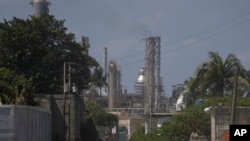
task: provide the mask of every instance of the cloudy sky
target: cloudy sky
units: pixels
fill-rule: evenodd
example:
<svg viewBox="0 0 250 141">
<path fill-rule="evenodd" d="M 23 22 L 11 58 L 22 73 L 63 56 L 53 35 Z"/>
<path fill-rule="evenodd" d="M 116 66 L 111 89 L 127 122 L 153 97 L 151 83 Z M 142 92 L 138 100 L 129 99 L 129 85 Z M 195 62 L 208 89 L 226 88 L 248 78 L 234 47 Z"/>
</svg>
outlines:
<svg viewBox="0 0 250 141">
<path fill-rule="evenodd" d="M 172 90 L 172 85 L 183 83 L 187 79 L 193 75 L 196 67 L 202 62 L 208 60 L 208 51 L 216 51 L 225 59 L 229 53 L 233 53 L 239 58 L 246 69 L 250 69 L 250 0 L 209 0 L 205 1 L 199 0 L 50 0 L 50 14 L 54 15 L 58 19 L 65 19 L 65 25 L 68 29 L 68 32 L 73 32 L 76 36 L 76 40 L 79 41 L 82 35 L 89 37 L 91 46 L 90 51 L 90 55 L 95 58 L 101 64 L 103 64 L 103 48 L 108 47 L 108 60 L 116 60 L 120 67 L 122 72 L 122 80 L 123 88 L 128 89 L 128 92 L 134 92 L 134 83 L 137 77 L 139 69 L 144 65 L 144 59 L 145 41 L 142 39 L 152 36 L 161 36 L 161 74 L 163 78 L 166 95 L 170 97 Z M 32 6 L 29 4 L 30 0 L 0 0 L 0 23 L 4 19 L 11 20 L 14 16 L 20 18 L 28 18 L 32 13 Z"/>
</svg>

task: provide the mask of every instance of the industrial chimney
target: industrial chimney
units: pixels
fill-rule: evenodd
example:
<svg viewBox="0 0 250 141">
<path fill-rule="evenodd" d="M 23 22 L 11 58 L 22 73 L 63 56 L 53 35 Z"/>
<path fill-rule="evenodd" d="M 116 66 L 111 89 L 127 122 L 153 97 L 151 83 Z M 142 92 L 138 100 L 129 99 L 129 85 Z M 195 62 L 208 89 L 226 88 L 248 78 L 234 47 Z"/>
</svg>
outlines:
<svg viewBox="0 0 250 141">
<path fill-rule="evenodd" d="M 33 6 L 33 15 L 36 17 L 40 17 L 44 14 L 49 13 L 49 9 L 48 7 L 50 4 L 50 2 L 46 0 L 31 0 L 30 4 L 34 5 Z"/>
<path fill-rule="evenodd" d="M 115 104 L 117 93 L 117 65 L 116 61 L 113 60 L 109 62 L 109 95 L 108 108 L 115 108 Z"/>
<path fill-rule="evenodd" d="M 105 82 L 109 83 L 108 82 L 107 80 L 108 78 L 107 65 L 107 47 L 105 47 L 103 53 L 104 54 L 103 57 L 103 67 L 105 78 Z M 107 88 L 108 90 L 107 86 L 104 86 L 104 89 L 107 94 L 108 91 Z"/>
</svg>

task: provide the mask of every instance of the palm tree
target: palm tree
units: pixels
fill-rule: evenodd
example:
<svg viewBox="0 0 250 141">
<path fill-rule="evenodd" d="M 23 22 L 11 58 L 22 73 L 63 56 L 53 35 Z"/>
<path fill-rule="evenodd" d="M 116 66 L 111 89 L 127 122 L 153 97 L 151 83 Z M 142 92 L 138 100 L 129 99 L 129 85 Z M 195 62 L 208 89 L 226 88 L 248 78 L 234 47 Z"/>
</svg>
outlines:
<svg viewBox="0 0 250 141">
<path fill-rule="evenodd" d="M 107 76 L 103 73 L 103 69 L 100 67 L 96 67 L 93 72 L 91 76 L 91 82 L 90 86 L 95 88 L 99 88 L 101 103 L 101 107 L 102 105 L 102 93 L 101 89 L 103 86 L 107 86 L 106 77 Z"/>
<path fill-rule="evenodd" d="M 245 84 L 246 85 L 243 85 L 245 89 L 243 89 L 243 95 L 241 96 L 245 97 L 249 97 L 250 93 L 250 85 L 249 87 L 250 83 L 250 70 L 247 70 L 246 73 L 247 79 L 245 80 L 247 80 Z"/>
<path fill-rule="evenodd" d="M 211 51 L 208 53 L 210 60 L 202 63 L 197 67 L 196 72 L 196 77 L 191 79 L 190 83 L 189 84 L 189 88 L 191 92 L 195 92 L 199 91 L 202 95 L 203 94 L 214 96 L 216 95 L 221 96 L 225 94 L 225 92 L 231 91 L 233 87 L 233 85 L 235 70 L 236 68 L 238 71 L 239 80 L 242 84 L 246 82 L 247 82 L 245 78 L 246 78 L 246 72 L 239 59 L 233 54 L 229 54 L 225 60 L 224 62 L 217 52 L 211 52 Z"/>
</svg>

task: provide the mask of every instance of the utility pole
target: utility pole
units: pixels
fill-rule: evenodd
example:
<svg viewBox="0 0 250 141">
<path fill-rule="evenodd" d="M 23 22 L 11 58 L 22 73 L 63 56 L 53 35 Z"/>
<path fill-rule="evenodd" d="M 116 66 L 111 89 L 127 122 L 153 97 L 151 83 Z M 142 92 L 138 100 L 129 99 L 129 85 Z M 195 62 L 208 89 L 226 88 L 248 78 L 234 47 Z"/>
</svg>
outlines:
<svg viewBox="0 0 250 141">
<path fill-rule="evenodd" d="M 235 74 L 234 83 L 233 92 L 232 107 L 231 113 L 230 124 L 233 125 L 235 124 L 235 119 L 236 105 L 237 92 L 238 82 L 238 70 L 236 66 L 235 69 Z"/>
<path fill-rule="evenodd" d="M 73 137 L 76 136 L 77 138 L 79 133 L 76 133 L 76 128 L 79 128 L 77 127 L 76 126 L 76 121 L 77 119 L 75 114 L 76 102 L 74 98 L 72 100 L 72 93 L 75 98 L 74 93 L 75 95 L 77 91 L 77 87 L 76 84 L 71 82 L 71 76 L 72 66 L 83 67 L 79 64 L 78 64 L 70 62 L 64 62 L 63 67 L 63 121 L 64 121 L 63 125 L 63 129 L 65 136 L 64 141 L 70 141 L 75 138 Z"/>
<path fill-rule="evenodd" d="M 71 68 L 70 63 L 66 62 L 65 61 L 63 65 L 64 67 L 63 73 L 64 71 L 63 84 L 64 88 L 63 93 L 63 116 L 64 122 L 65 122 L 63 127 L 64 133 L 68 136 L 64 139 L 70 141 L 70 129 L 71 131 L 70 126 L 71 126 L 70 123 L 70 113 L 71 105 L 70 107 L 71 101 L 71 77 L 70 72 Z M 66 128 L 66 123 L 68 123 L 68 128 Z M 68 120 L 66 122 L 66 118 L 67 116 Z M 67 98 L 67 103 L 66 101 Z"/>
</svg>

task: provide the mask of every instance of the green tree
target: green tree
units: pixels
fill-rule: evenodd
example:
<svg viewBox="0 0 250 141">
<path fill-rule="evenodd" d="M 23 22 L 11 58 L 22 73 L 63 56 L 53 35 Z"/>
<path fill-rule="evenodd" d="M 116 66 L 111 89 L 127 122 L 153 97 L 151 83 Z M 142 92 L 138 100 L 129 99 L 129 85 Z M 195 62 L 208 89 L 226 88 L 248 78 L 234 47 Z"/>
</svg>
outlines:
<svg viewBox="0 0 250 141">
<path fill-rule="evenodd" d="M 91 81 L 90 86 L 94 86 L 92 87 L 100 89 L 99 90 L 100 98 L 101 102 L 101 106 L 103 106 L 102 103 L 103 105 L 102 100 L 102 88 L 103 86 L 107 86 L 106 77 L 103 72 L 103 69 L 100 67 L 96 67 L 93 72 L 91 76 Z"/>
<path fill-rule="evenodd" d="M 139 125 L 137 126 L 135 131 L 132 135 L 130 139 L 130 141 L 145 141 L 146 137 L 145 132 L 145 126 L 142 122 L 141 124 L 137 124 Z"/>
<path fill-rule="evenodd" d="M 196 133 L 201 136 L 204 136 L 209 137 L 210 135 L 210 129 L 211 125 L 210 120 L 210 114 L 204 112 L 205 105 L 201 104 L 203 105 L 198 105 L 187 107 L 189 108 L 184 109 L 179 113 L 175 115 L 163 123 L 163 125 L 159 128 L 152 130 L 152 132 L 146 135 L 144 133 L 144 127 L 140 126 L 134 133 L 131 138 L 130 141 L 151 141 L 155 140 L 164 141 L 188 141 L 192 133 Z"/>
<path fill-rule="evenodd" d="M 0 24 L 0 65 L 11 70 L 18 74 L 23 75 L 26 79 L 31 80 L 36 93 L 58 93 L 62 92 L 63 62 L 72 62 L 78 64 L 82 67 L 73 66 L 74 71 L 72 73 L 72 82 L 77 83 L 79 89 L 83 88 L 90 82 L 90 67 L 97 66 L 97 61 L 84 52 L 87 52 L 88 46 L 79 43 L 75 41 L 75 36 L 71 33 L 67 33 L 67 29 L 64 25 L 64 20 L 56 20 L 52 15 L 45 15 L 39 18 L 31 17 L 25 20 L 14 17 L 13 20 L 8 21 L 4 20 L 4 22 Z"/>
<path fill-rule="evenodd" d="M 203 111 L 204 107 L 202 106 L 196 106 L 194 107 L 190 107 L 186 109 L 185 109 L 179 114 L 171 118 L 170 121 L 164 123 L 162 127 L 162 131 L 161 135 L 166 137 L 167 140 L 172 141 L 184 141 L 189 140 L 189 138 L 192 133 L 196 133 L 199 135 L 206 136 L 210 136 L 210 114 L 208 114 Z"/>
<path fill-rule="evenodd" d="M 153 140 L 162 141 L 188 141 L 192 133 L 196 133 L 200 136 L 204 136 L 208 138 L 208 140 L 211 135 L 211 117 L 210 113 L 208 113 L 204 112 L 204 108 L 210 106 L 218 107 L 218 103 L 223 103 L 224 106 L 231 106 L 232 102 L 232 98 L 228 97 L 210 97 L 205 99 L 203 104 L 195 105 L 190 106 L 183 110 L 177 114 L 171 117 L 163 123 L 162 127 L 157 129 L 151 130 L 153 131 L 149 134 L 145 135 L 145 129 L 143 125 L 139 126 L 131 137 L 130 141 L 155 141 Z M 237 106 L 249 106 L 250 104 L 250 98 L 238 98 L 237 101 Z"/>
<path fill-rule="evenodd" d="M 248 70 L 247 72 L 246 70 L 247 82 L 246 81 L 247 85 L 243 85 L 248 87 L 243 87 L 246 89 L 243 89 L 243 95 L 241 96 L 246 97 L 250 97 L 250 86 L 249 88 L 250 81 L 250 70 Z"/>
<path fill-rule="evenodd" d="M 93 123 L 93 119 L 89 118 L 86 118 L 84 123 L 81 123 L 80 128 L 80 134 L 82 139 L 89 141 L 101 141 L 101 139 L 99 139 L 99 137 L 97 129 L 95 126 L 94 121 Z"/>
<path fill-rule="evenodd" d="M 23 75 L 19 75 L 14 72 L 6 68 L 1 67 L 0 70 L 0 103 L 3 104 L 20 104 L 31 105 L 35 105 L 35 103 L 33 99 L 31 83 L 31 80 L 26 79 Z"/>
<path fill-rule="evenodd" d="M 106 131 L 110 131 L 111 133 L 111 129 L 115 126 L 117 126 L 118 122 L 118 117 L 115 115 L 111 114 L 107 112 L 103 109 L 97 105 L 93 103 L 89 103 L 91 104 L 86 105 L 86 118 L 90 120 L 94 123 L 96 130 L 98 129 L 105 128 Z M 109 134 L 111 134 L 110 132 Z"/>
<path fill-rule="evenodd" d="M 225 60 L 225 62 L 218 53 L 214 52 L 209 52 L 208 54 L 210 60 L 202 63 L 198 66 L 196 70 L 196 74 L 195 78 L 190 79 L 189 84 L 189 88 L 192 93 L 198 93 L 204 95 L 216 96 L 215 95 L 221 96 L 225 94 L 226 93 L 231 93 L 233 86 L 234 76 L 235 72 L 235 68 L 237 68 L 239 76 L 238 78 L 242 87 L 243 85 L 247 86 L 248 85 L 246 79 L 246 72 L 240 61 L 235 55 L 231 54 L 229 54 Z"/>
<path fill-rule="evenodd" d="M 98 126 L 104 126 L 109 125 L 111 127 L 115 126 L 118 121 L 118 117 L 115 115 L 108 113 L 103 109 L 97 105 L 93 103 L 91 103 L 86 106 L 86 116 L 89 118 L 93 119 L 93 120 L 97 127 Z"/>
</svg>

